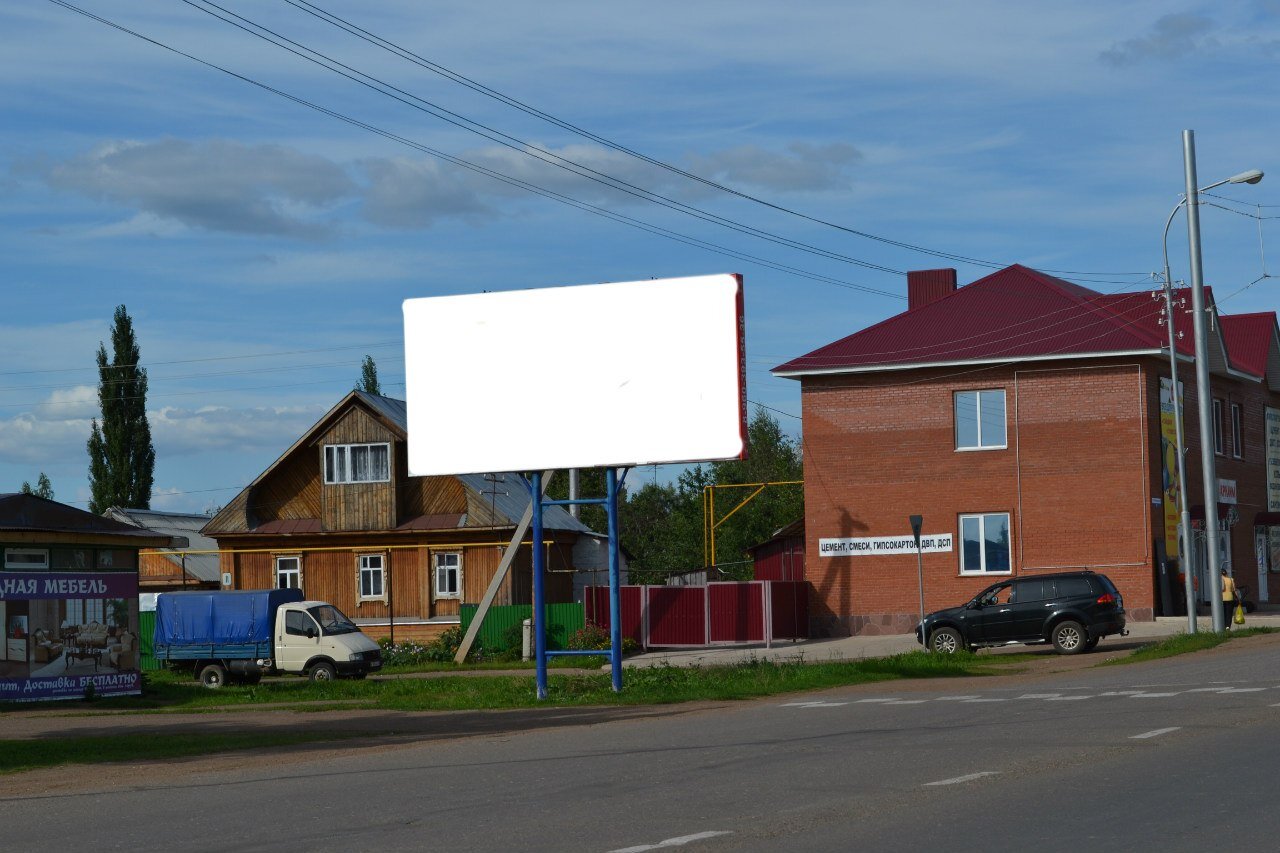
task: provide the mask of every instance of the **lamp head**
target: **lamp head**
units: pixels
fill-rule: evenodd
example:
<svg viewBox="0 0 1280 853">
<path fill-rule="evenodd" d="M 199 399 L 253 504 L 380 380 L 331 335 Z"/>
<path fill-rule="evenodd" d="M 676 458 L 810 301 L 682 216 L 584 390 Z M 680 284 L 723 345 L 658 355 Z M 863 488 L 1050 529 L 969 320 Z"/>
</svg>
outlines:
<svg viewBox="0 0 1280 853">
<path fill-rule="evenodd" d="M 1256 184 L 1261 181 L 1264 176 L 1263 171 L 1254 169 L 1243 172 L 1228 179 L 1228 183 L 1237 184 L 1245 183 L 1248 184 Z"/>
</svg>

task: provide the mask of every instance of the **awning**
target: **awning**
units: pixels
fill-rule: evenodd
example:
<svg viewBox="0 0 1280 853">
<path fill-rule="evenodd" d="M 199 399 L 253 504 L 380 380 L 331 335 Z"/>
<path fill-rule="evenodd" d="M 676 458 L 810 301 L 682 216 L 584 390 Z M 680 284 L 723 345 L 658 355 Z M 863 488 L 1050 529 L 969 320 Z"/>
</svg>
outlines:
<svg viewBox="0 0 1280 853">
<path fill-rule="evenodd" d="M 1205 517 L 1205 508 L 1203 504 L 1192 505 L 1189 512 L 1191 522 L 1203 522 Z M 1219 521 L 1227 520 L 1232 509 L 1236 506 L 1232 504 L 1226 504 L 1219 502 L 1217 505 L 1217 512 Z"/>
<path fill-rule="evenodd" d="M 1280 512 L 1260 512 L 1255 515 L 1254 522 L 1254 526 L 1280 526 Z"/>
</svg>

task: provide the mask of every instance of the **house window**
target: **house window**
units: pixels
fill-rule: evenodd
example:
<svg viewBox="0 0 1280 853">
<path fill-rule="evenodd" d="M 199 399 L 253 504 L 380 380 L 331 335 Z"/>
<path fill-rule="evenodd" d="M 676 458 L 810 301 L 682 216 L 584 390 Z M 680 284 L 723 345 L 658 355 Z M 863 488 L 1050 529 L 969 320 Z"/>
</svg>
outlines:
<svg viewBox="0 0 1280 853">
<path fill-rule="evenodd" d="M 435 598 L 460 598 L 461 581 L 460 574 L 460 553 L 440 553 L 434 555 L 435 571 Z"/>
<path fill-rule="evenodd" d="M 1231 414 L 1232 442 L 1232 453 L 1235 458 L 1242 458 L 1243 452 L 1242 425 L 1242 408 L 1240 404 L 1232 403 L 1230 408 Z"/>
<path fill-rule="evenodd" d="M 385 600 L 384 569 L 384 558 L 380 553 L 370 555 L 359 555 L 358 560 L 358 580 L 359 598 L 363 600 L 370 599 Z"/>
<path fill-rule="evenodd" d="M 957 391 L 954 396 L 955 430 L 956 450 L 1002 449 L 1006 447 L 1005 390 Z"/>
<path fill-rule="evenodd" d="M 287 557 L 277 557 L 275 561 L 275 587 L 282 589 L 290 588 L 301 589 L 301 559 L 297 556 L 289 556 Z"/>
<path fill-rule="evenodd" d="M 1011 572 L 1010 555 L 1010 517 L 1008 513 L 991 513 L 987 514 L 961 515 L 959 519 L 961 545 L 960 554 L 960 574 L 1007 573 Z"/>
<path fill-rule="evenodd" d="M 1212 409 L 1214 452 L 1219 455 L 1224 455 L 1224 440 L 1222 428 L 1222 401 L 1214 399 L 1212 403 Z"/>
<path fill-rule="evenodd" d="M 324 449 L 325 458 L 324 471 L 326 484 L 385 482 L 390 481 L 389 460 L 389 444 L 373 444 L 327 445 Z"/>
<path fill-rule="evenodd" d="M 49 568 L 49 552 L 44 549 L 20 548 L 6 548 L 4 552 L 4 569 L 9 570 L 44 570 Z"/>
</svg>

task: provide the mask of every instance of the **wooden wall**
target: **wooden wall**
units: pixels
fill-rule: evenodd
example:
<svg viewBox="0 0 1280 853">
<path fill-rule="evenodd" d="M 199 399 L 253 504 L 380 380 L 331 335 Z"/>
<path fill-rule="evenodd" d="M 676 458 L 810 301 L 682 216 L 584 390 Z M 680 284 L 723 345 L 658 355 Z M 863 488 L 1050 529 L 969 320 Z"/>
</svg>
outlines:
<svg viewBox="0 0 1280 853">
<path fill-rule="evenodd" d="M 285 460 L 252 490 L 249 498 L 248 513 L 255 526 L 271 520 L 319 518 L 321 508 L 322 452 L 318 446 L 299 448 L 291 458 Z"/>
<path fill-rule="evenodd" d="M 322 486 L 321 516 L 323 529 L 327 531 L 388 530 L 397 526 L 395 476 L 387 483 L 327 484 Z M 360 407 L 353 407 L 342 417 L 317 442 L 317 473 L 323 457 L 323 446 L 333 444 L 390 443 L 389 472 L 397 471 L 397 446 L 390 431 Z"/>
</svg>

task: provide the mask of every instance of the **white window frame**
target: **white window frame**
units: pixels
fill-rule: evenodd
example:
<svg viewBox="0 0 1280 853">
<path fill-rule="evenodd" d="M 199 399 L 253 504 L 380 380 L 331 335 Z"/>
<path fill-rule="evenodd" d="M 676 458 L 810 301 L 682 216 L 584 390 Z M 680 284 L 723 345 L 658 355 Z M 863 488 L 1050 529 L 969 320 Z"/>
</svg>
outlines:
<svg viewBox="0 0 1280 853">
<path fill-rule="evenodd" d="M 1232 456 L 1237 459 L 1241 459 L 1243 454 L 1242 406 L 1238 403 L 1230 403 L 1232 435 Z"/>
<path fill-rule="evenodd" d="M 293 588 L 302 589 L 302 560 L 301 555 L 279 555 L 274 558 L 274 588 Z M 282 575 L 296 577 L 296 586 L 291 585 L 282 587 L 280 581 Z M 294 565 L 290 568 L 282 568 L 282 563 L 292 561 Z"/>
<path fill-rule="evenodd" d="M 956 452 L 986 451 L 1007 449 L 1007 394 L 1004 388 L 988 388 L 953 392 L 953 437 Z M 999 444 L 985 442 L 982 427 L 982 395 L 987 393 L 999 393 L 1003 402 L 1004 416 L 1001 422 L 1001 436 Z M 978 441 L 978 445 L 961 445 L 959 434 L 960 416 L 959 407 L 961 395 L 973 395 L 975 408 L 974 415 Z"/>
<path fill-rule="evenodd" d="M 323 449 L 323 458 L 322 463 L 324 484 L 356 484 L 390 482 L 391 448 L 388 442 L 373 442 L 371 443 L 341 444 L 325 445 Z M 372 448 L 385 448 L 386 467 L 364 478 L 356 479 L 355 474 L 355 456 L 359 450 L 372 454 Z"/>
<path fill-rule="evenodd" d="M 1213 399 L 1212 403 L 1213 425 L 1213 439 L 1214 451 L 1216 455 L 1225 455 L 1224 438 L 1222 427 L 1222 401 L 1218 399 Z"/>
<path fill-rule="evenodd" d="M 463 586 L 462 581 L 462 552 L 438 552 L 433 554 L 432 561 L 432 579 L 433 599 L 461 599 Z M 442 590 L 441 579 L 449 575 L 453 574 L 455 590 L 451 592 L 447 590 Z M 442 558 L 453 558 L 453 564 L 442 566 Z"/>
<path fill-rule="evenodd" d="M 50 568 L 50 553 L 48 549 L 24 547 L 4 548 L 4 569 L 14 571 L 44 571 Z M 21 556 L 42 558 L 42 562 L 33 560 L 24 560 L 19 562 L 15 559 Z"/>
<path fill-rule="evenodd" d="M 387 602 L 386 569 L 386 556 L 382 553 L 367 553 L 357 555 L 356 583 L 357 602 L 370 601 Z M 365 593 L 365 582 L 366 576 L 372 580 L 376 579 L 377 592 Z"/>
<path fill-rule="evenodd" d="M 985 512 L 983 513 L 966 513 L 958 516 L 956 541 L 958 545 L 958 552 L 960 576 L 1008 576 L 1013 574 L 1013 550 L 1011 514 L 1007 512 Z M 985 568 L 987 564 L 986 542 L 987 542 L 985 527 L 987 518 L 1001 516 L 1005 519 L 1005 526 L 1009 533 L 1009 567 L 1002 571 L 990 571 Z M 965 561 L 964 520 L 977 518 L 979 526 L 980 562 L 982 569 L 966 569 Z"/>
</svg>

